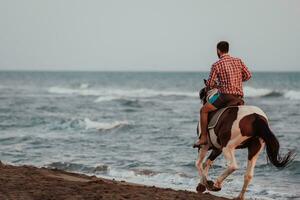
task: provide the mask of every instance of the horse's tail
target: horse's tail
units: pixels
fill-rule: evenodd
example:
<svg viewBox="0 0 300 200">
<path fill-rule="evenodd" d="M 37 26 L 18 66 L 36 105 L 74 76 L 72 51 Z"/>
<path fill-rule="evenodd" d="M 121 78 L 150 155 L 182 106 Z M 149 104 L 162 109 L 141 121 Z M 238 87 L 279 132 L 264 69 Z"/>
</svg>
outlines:
<svg viewBox="0 0 300 200">
<path fill-rule="evenodd" d="M 292 161 L 294 157 L 294 152 L 290 151 L 283 157 L 282 158 L 279 154 L 280 145 L 277 139 L 270 129 L 268 123 L 265 118 L 260 115 L 256 114 L 256 117 L 254 122 L 254 126 L 256 133 L 259 136 L 263 139 L 266 144 L 266 148 L 268 157 L 271 162 L 275 167 L 279 168 L 283 168 L 289 164 Z"/>
</svg>

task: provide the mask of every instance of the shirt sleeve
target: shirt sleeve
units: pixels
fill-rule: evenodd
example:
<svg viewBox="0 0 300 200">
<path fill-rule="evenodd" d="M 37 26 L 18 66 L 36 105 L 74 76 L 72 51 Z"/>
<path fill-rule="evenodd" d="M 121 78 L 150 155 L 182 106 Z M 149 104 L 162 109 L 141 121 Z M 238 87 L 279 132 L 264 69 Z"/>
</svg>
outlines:
<svg viewBox="0 0 300 200">
<path fill-rule="evenodd" d="M 207 81 L 207 87 L 210 88 L 214 88 L 218 85 L 216 85 L 217 77 L 217 69 L 215 65 L 212 65 L 209 77 Z"/>
<path fill-rule="evenodd" d="M 249 70 L 245 64 L 241 61 L 240 60 L 241 64 L 242 76 L 242 80 L 244 81 L 248 81 L 252 76 L 251 72 Z"/>
</svg>

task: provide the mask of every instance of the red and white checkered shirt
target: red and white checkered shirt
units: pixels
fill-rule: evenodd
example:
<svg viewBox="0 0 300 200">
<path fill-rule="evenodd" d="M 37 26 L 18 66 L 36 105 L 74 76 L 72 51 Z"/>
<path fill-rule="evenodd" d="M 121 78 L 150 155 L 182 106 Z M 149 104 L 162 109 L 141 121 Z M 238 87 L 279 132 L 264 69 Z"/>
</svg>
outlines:
<svg viewBox="0 0 300 200">
<path fill-rule="evenodd" d="M 251 74 L 251 73 L 241 59 L 232 57 L 227 54 L 225 54 L 221 56 L 220 60 L 213 64 L 211 70 L 209 78 L 207 82 L 207 86 L 210 88 L 218 88 L 219 92 L 223 94 L 231 94 L 236 95 L 243 96 L 243 91 L 242 82 L 250 79 L 252 75 Z M 214 84 L 217 83 L 217 85 Z"/>
</svg>

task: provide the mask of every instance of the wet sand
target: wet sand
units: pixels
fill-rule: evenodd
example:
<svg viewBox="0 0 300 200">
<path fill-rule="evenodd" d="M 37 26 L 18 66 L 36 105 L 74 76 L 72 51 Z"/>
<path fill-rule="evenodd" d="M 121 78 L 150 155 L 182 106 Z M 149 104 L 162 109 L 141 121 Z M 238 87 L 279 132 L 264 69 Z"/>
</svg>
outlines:
<svg viewBox="0 0 300 200">
<path fill-rule="evenodd" d="M 21 200 L 83 200 L 97 200 L 101 199 L 110 200 L 120 200 L 124 199 L 143 200 L 150 200 L 159 199 L 163 200 L 176 199 L 180 199 L 185 200 L 189 199 L 206 200 L 226 200 L 226 198 L 217 197 L 210 194 L 200 194 L 193 192 L 160 188 L 129 183 L 122 181 L 109 180 L 81 174 L 67 172 L 55 169 L 39 168 L 31 166 L 15 166 L 3 164 L 0 161 L 0 200 L 12 200 L 16 199 Z"/>
</svg>

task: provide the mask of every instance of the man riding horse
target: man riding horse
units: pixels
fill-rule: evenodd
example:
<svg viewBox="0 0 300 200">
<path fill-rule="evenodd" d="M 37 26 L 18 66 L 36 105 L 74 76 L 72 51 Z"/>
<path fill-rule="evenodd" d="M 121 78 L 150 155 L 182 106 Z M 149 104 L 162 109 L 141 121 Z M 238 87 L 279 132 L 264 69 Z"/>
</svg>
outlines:
<svg viewBox="0 0 300 200">
<path fill-rule="evenodd" d="M 240 105 L 244 104 L 243 99 L 243 93 L 242 82 L 251 79 L 251 73 L 241 59 L 232 57 L 228 54 L 229 48 L 229 43 L 225 41 L 222 41 L 217 44 L 217 52 L 219 59 L 216 63 L 213 64 L 211 70 L 209 78 L 206 83 L 208 89 L 216 88 L 219 90 L 209 98 L 205 105 L 203 105 L 200 111 L 201 133 L 198 141 L 193 146 L 199 148 L 203 145 L 207 145 L 207 139 L 208 135 L 207 131 L 208 119 L 208 114 L 211 112 L 224 107 L 235 104 Z"/>
<path fill-rule="evenodd" d="M 235 154 L 236 149 L 248 149 L 248 158 L 243 187 L 237 199 L 244 200 L 247 188 L 253 177 L 254 173 L 254 168 L 260 152 L 266 147 L 267 156 L 272 164 L 278 168 L 284 168 L 293 160 L 295 155 L 293 151 L 289 151 L 285 156 L 281 156 L 279 152 L 280 147 L 279 142 L 274 134 L 270 129 L 267 115 L 259 108 L 255 106 L 245 105 L 242 99 L 243 95 L 242 86 L 242 82 L 251 79 L 251 74 L 247 68 L 240 59 L 232 57 L 228 55 L 229 46 L 228 42 L 218 42 L 217 49 L 220 60 L 213 64 L 210 75 L 209 80 L 205 82 L 205 86 L 200 92 L 200 98 L 203 104 L 200 114 L 201 118 L 201 135 L 194 147 L 198 147 L 198 157 L 196 164 L 200 178 L 200 182 L 197 187 L 197 192 L 204 192 L 205 190 L 216 191 L 221 190 L 223 183 L 228 176 L 238 169 L 238 166 Z M 218 176 L 214 182 L 208 179 L 209 170 L 215 159 L 222 153 L 227 163 L 226 169 Z M 212 150 L 210 154 L 204 162 L 208 150 Z M 208 114 L 216 109 L 221 109 L 214 113 Z M 208 118 L 210 119 L 210 124 L 208 125 Z M 197 129 L 199 133 L 199 123 Z"/>
</svg>

